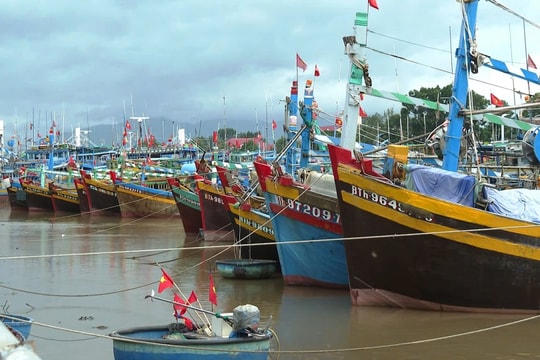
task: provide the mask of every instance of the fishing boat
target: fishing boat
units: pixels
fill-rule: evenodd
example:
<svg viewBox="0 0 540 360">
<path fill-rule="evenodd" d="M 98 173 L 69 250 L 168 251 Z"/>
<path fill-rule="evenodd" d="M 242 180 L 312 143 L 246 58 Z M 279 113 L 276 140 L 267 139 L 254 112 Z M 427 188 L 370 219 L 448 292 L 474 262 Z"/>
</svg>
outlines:
<svg viewBox="0 0 540 360">
<path fill-rule="evenodd" d="M 89 173 L 84 170 L 80 170 L 82 184 L 84 184 L 89 201 L 90 213 L 94 215 L 106 215 L 111 213 L 120 215 L 120 208 L 114 183 L 114 179 L 96 179 Z M 111 172 L 114 178 L 115 173 Z"/>
<path fill-rule="evenodd" d="M 21 178 L 19 179 L 22 190 L 26 193 L 26 202 L 28 210 L 49 211 L 53 212 L 53 207 L 51 195 L 50 190 L 44 185 L 29 178 Z"/>
<path fill-rule="evenodd" d="M 29 317 L 23 315 L 9 314 L 0 314 L 0 321 L 5 325 L 18 331 L 22 336 L 25 341 L 30 336 L 33 319 Z"/>
<path fill-rule="evenodd" d="M 9 202 L 11 209 L 19 209 L 28 210 L 28 205 L 26 199 L 26 194 L 21 185 L 18 179 L 13 179 L 7 178 L 2 180 L 5 184 Z M 9 182 L 9 185 L 6 183 Z"/>
<path fill-rule="evenodd" d="M 188 234 L 198 234 L 202 228 L 202 222 L 199 197 L 195 189 L 195 177 L 199 175 L 192 175 L 190 176 L 180 176 L 167 178 L 173 196 L 179 213 L 180 215 L 184 230 Z"/>
<path fill-rule="evenodd" d="M 197 164 L 198 173 L 208 174 L 195 182 L 196 189 L 199 199 L 202 223 L 202 234 L 205 241 L 234 241 L 234 234 L 228 213 L 225 208 L 221 196 L 223 192 L 222 186 L 219 182 L 217 176 L 207 176 L 210 174 L 216 175 L 216 171 L 206 160 L 201 159 Z"/>
<path fill-rule="evenodd" d="M 253 191 L 246 191 L 234 178 L 230 171 L 218 166 L 217 170 L 225 192 L 221 195 L 225 208 L 229 215 L 235 236 L 235 249 L 238 248 L 237 254 L 239 258 L 216 260 L 216 268 L 222 276 L 228 278 L 257 279 L 268 278 L 279 271 L 279 259 L 271 219 L 267 211 L 264 198 L 253 194 Z M 258 182 L 253 185 L 258 186 Z"/>
<path fill-rule="evenodd" d="M 140 218 L 151 217 L 166 217 L 179 216 L 178 209 L 172 193 L 169 187 L 166 179 L 132 182 L 120 182 L 115 184 L 115 187 L 122 217 L 136 217 Z"/>
<path fill-rule="evenodd" d="M 146 326 L 115 331 L 109 335 L 113 340 L 114 360 L 193 359 L 267 359 L 269 354 L 271 341 L 273 334 L 269 328 L 269 324 L 263 327 L 259 325 L 260 313 L 258 307 L 248 304 L 235 307 L 231 313 L 217 313 L 192 305 L 192 301 L 197 301 L 193 291 L 194 300 L 184 300 L 176 294 L 173 301 L 157 296 L 153 292 L 145 297 L 147 298 L 173 304 L 175 316 L 183 320 L 170 324 L 154 326 Z M 191 310 L 202 320 L 207 321 L 206 313 L 212 316 L 212 320 L 205 323 L 195 323 L 189 319 Z M 163 273 L 169 280 L 160 281 L 158 292 L 163 291 L 162 284 L 168 281 L 171 287 L 174 282 L 164 271 Z"/>
<path fill-rule="evenodd" d="M 81 209 L 79 195 L 74 183 L 73 183 L 71 188 L 63 187 L 53 182 L 49 182 L 48 185 L 50 195 L 53 207 L 53 211 L 56 213 L 80 213 Z"/>
<path fill-rule="evenodd" d="M 230 170 L 216 165 L 217 172 L 223 188 L 225 192 L 221 195 L 226 210 L 229 214 L 235 235 L 236 240 L 235 244 L 240 245 L 239 256 L 244 259 L 257 259 L 279 261 L 272 223 L 266 204 L 264 197 L 257 193 L 259 184 L 256 178 L 252 179 L 251 189 L 243 186 L 238 178 Z M 252 177 L 257 175 L 254 170 L 249 173 Z"/>
<path fill-rule="evenodd" d="M 163 325 L 132 328 L 124 330 L 120 330 L 110 334 L 113 340 L 113 351 L 115 360 L 154 360 L 199 359 L 233 359 L 238 360 L 267 359 L 270 345 L 271 333 L 255 334 L 249 337 L 230 338 L 226 337 L 202 335 L 196 332 L 183 332 L 171 330 L 175 326 Z"/>
<path fill-rule="evenodd" d="M 90 202 L 87 189 L 82 179 L 80 178 L 75 178 L 74 180 L 74 184 L 79 200 L 79 209 L 82 215 L 83 214 L 88 214 L 90 211 Z"/>
<path fill-rule="evenodd" d="M 236 259 L 232 259 L 216 260 L 215 263 L 217 271 L 222 277 L 232 279 L 265 279 L 270 278 L 277 273 L 278 267 L 278 260 L 253 259 L 247 258 L 246 259 L 238 258 Z"/>
<path fill-rule="evenodd" d="M 274 231 L 269 213 L 265 209 L 266 204 L 263 198 L 256 198 L 252 196 L 246 200 L 240 199 L 233 195 L 223 194 L 221 196 L 225 206 L 229 214 L 235 235 L 235 244 L 239 248 L 238 253 L 239 259 L 234 259 L 226 260 L 231 262 L 233 266 L 239 264 L 243 267 L 246 267 L 248 262 L 250 263 L 250 268 L 255 269 L 258 261 L 263 269 L 260 274 L 266 274 L 270 276 L 275 272 L 280 271 L 278 251 L 274 236 Z M 224 264 L 225 260 L 221 260 L 221 268 L 225 268 Z M 237 273 L 241 274 L 242 270 Z"/>
<path fill-rule="evenodd" d="M 374 168 L 372 160 L 362 156 L 361 152 L 335 146 L 329 148 L 338 197 L 344 236 L 350 240 L 345 242 L 352 305 L 368 305 L 448 311 L 515 313 L 538 313 L 540 306 L 540 242 L 538 236 L 540 197 L 537 190 L 520 189 L 498 190 L 470 175 L 458 172 L 462 137 L 468 133 L 464 130 L 465 118 L 474 111 L 466 109 L 469 77 L 476 73 L 482 63 L 478 52 L 470 50 L 475 37 L 478 0 L 459 1 L 463 17 L 450 109 L 442 169 L 407 164 L 407 146 L 394 145 L 389 148 L 384 170 L 380 172 Z"/>
<path fill-rule="evenodd" d="M 272 222 L 280 262 L 282 277 L 287 285 L 313 286 L 335 288 L 348 288 L 347 266 L 344 246 L 341 240 L 342 232 L 337 198 L 332 196 L 333 184 L 328 182 L 328 177 L 311 185 L 295 181 L 292 176 L 282 172 L 279 164 L 276 168 L 265 162 L 255 161 L 255 165 L 261 188 L 265 196 L 269 214 Z"/>
<path fill-rule="evenodd" d="M 300 137 L 302 155 L 298 165 L 293 151 L 286 150 L 285 172 L 280 164 L 280 156 L 272 164 L 258 159 L 254 164 L 261 190 L 265 198 L 269 215 L 271 219 L 278 251 L 282 276 L 287 285 L 315 286 L 333 288 L 348 288 L 348 279 L 345 249 L 341 240 L 342 234 L 339 209 L 332 176 L 326 173 L 305 171 L 309 166 L 310 135 L 313 125 L 313 93 L 312 82 L 308 79 L 304 91 L 304 101 L 300 114 L 305 125 L 301 129 L 296 122 L 298 111 L 298 86 L 296 81 L 292 83 L 290 100 L 288 107 L 288 115 L 285 120 L 286 127 L 291 135 L 287 146 L 292 146 Z"/>
</svg>

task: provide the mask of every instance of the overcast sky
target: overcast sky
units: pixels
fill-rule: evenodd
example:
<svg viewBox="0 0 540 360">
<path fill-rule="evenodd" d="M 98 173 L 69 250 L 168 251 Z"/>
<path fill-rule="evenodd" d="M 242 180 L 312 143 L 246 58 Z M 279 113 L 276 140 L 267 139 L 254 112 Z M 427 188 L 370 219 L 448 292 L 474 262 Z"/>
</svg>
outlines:
<svg viewBox="0 0 540 360">
<path fill-rule="evenodd" d="M 200 130 L 205 135 L 225 125 L 242 131 L 268 128 L 274 118 L 279 125 L 283 122 L 283 99 L 289 94 L 291 81 L 296 77 L 295 53 L 299 53 L 308 66 L 307 71 L 299 73 L 300 86 L 313 77 L 314 65 L 318 65 L 321 75 L 315 79 L 315 96 L 320 108 L 331 115 L 340 110 L 344 101 L 347 60 L 343 52 L 342 36 L 351 35 L 356 11 L 367 11 L 367 0 L 205 0 L 92 0 L 88 1 L 56 0 L 50 1 L 0 0 L 0 119 L 4 119 L 6 138 L 16 130 L 23 133 L 31 120 L 44 133 L 50 127 L 52 114 L 56 115 L 56 124 L 65 134 L 71 134 L 73 127 L 91 128 L 97 125 L 123 123 L 125 116 L 149 116 L 148 125 L 157 138 L 170 136 L 173 126 L 183 127 L 191 135 Z M 452 54 L 458 43 L 461 20 L 459 4 L 453 0 L 377 0 L 380 10 L 370 9 L 368 43 L 366 54 L 374 87 L 382 90 L 406 92 L 419 87 L 444 86 L 452 82 Z M 524 21 L 485 0 L 478 0 L 478 48 L 481 52 L 525 68 L 525 38 L 528 51 L 540 68 L 540 30 Z M 487 97 L 491 92 L 513 104 L 512 83 L 508 76 L 495 74 L 493 70 L 482 68 L 479 77 L 493 84 L 472 84 L 472 88 Z M 540 0 L 500 0 L 503 4 L 535 23 L 540 23 Z M 362 107 L 370 115 L 400 105 L 367 97 Z M 516 80 L 515 87 L 527 91 L 527 84 Z M 411 61 L 396 60 L 389 55 L 395 54 Z M 531 85 L 532 92 L 540 91 L 537 85 Z M 505 89 L 494 85 L 501 80 Z"/>
</svg>

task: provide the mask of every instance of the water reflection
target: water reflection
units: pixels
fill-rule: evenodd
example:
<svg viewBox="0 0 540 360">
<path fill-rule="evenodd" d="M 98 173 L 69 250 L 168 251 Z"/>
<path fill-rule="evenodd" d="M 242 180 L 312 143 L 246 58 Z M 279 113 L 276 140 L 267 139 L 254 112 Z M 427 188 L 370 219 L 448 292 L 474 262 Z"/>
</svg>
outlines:
<svg viewBox="0 0 540 360">
<path fill-rule="evenodd" d="M 453 359 L 458 358 L 493 359 L 540 358 L 540 343 L 536 334 L 540 319 L 512 323 L 527 316 L 427 312 L 380 308 L 351 307 L 348 291 L 285 286 L 279 277 L 261 280 L 237 280 L 221 278 L 215 271 L 214 260 L 234 257 L 232 250 L 222 243 L 203 243 L 199 237 L 185 237 L 180 219 L 123 219 L 119 217 L 87 216 L 51 218 L 47 213 L 29 213 L 0 207 L 0 258 L 0 300 L 10 313 L 28 314 L 39 324 L 33 326 L 31 338 L 35 341 L 36 350 L 43 359 L 74 357 L 81 360 L 112 359 L 112 340 L 98 338 L 116 329 L 151 324 L 162 324 L 174 321 L 170 304 L 144 299 L 154 289 L 161 275 L 157 262 L 170 273 L 185 294 L 195 290 L 203 307 L 218 312 L 229 312 L 236 306 L 249 303 L 260 307 L 262 324 L 266 324 L 272 315 L 272 327 L 277 333 L 276 348 L 283 350 L 278 359 Z M 218 297 L 218 306 L 212 308 L 208 300 L 209 276 L 213 273 Z M 161 296 L 172 299 L 172 292 L 166 291 Z"/>
</svg>

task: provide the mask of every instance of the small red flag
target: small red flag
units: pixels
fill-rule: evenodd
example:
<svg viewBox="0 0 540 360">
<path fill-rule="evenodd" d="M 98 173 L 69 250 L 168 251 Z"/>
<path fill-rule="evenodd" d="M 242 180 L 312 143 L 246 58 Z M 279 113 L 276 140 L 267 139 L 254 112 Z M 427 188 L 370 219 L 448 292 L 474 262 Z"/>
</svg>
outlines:
<svg viewBox="0 0 540 360">
<path fill-rule="evenodd" d="M 174 284 L 174 282 L 166 272 L 162 269 L 161 268 L 162 274 L 162 276 L 159 283 L 158 289 L 158 293 L 160 293 L 165 290 L 173 286 Z"/>
<path fill-rule="evenodd" d="M 218 142 L 218 133 L 217 131 L 213 131 L 213 142 L 216 143 Z"/>
<path fill-rule="evenodd" d="M 307 67 L 307 65 L 301 58 L 297 52 L 296 57 L 296 63 L 297 67 L 303 69 L 301 70 L 305 71 Z"/>
<path fill-rule="evenodd" d="M 192 291 L 186 303 L 187 304 L 189 305 L 190 304 L 194 303 L 198 301 L 198 299 L 194 291 Z"/>
<path fill-rule="evenodd" d="M 181 306 L 186 303 L 183 300 L 179 295 L 175 293 L 174 295 L 173 302 L 174 300 L 173 308 L 175 312 L 175 316 L 178 317 L 183 315 L 187 310 L 188 309 L 184 306 Z"/>
<path fill-rule="evenodd" d="M 194 325 L 193 323 L 190 319 L 183 317 L 184 321 L 184 322 L 186 326 L 189 330 L 193 330 L 194 329 Z"/>
<path fill-rule="evenodd" d="M 272 130 L 275 130 L 277 128 L 277 124 L 275 120 L 272 120 Z"/>
<path fill-rule="evenodd" d="M 212 274 L 210 274 L 209 285 L 209 301 L 216 306 L 217 306 L 217 297 L 215 285 L 214 280 Z"/>
<path fill-rule="evenodd" d="M 376 0 L 368 0 L 369 6 L 370 6 L 376 9 L 379 9 L 378 5 Z"/>
<path fill-rule="evenodd" d="M 503 101 L 498 98 L 492 93 L 490 95 L 491 104 L 496 105 L 494 106 L 499 107 L 504 106 L 504 105 Z"/>
<path fill-rule="evenodd" d="M 359 106 L 359 116 L 363 118 L 364 118 L 368 117 L 367 113 L 363 110 L 361 106 Z"/>
<path fill-rule="evenodd" d="M 317 65 L 315 65 L 314 75 L 315 77 L 319 77 L 320 76 L 320 72 Z"/>
<path fill-rule="evenodd" d="M 533 60 L 532 59 L 530 55 L 528 55 L 527 64 L 528 67 L 531 68 L 537 69 L 537 67 Z"/>
<path fill-rule="evenodd" d="M 336 118 L 335 121 L 335 123 L 337 127 L 341 127 L 343 124 L 342 119 L 340 118 Z"/>
<path fill-rule="evenodd" d="M 128 130 L 132 129 L 131 128 L 131 126 L 128 120 L 126 120 L 125 128 Z"/>
</svg>

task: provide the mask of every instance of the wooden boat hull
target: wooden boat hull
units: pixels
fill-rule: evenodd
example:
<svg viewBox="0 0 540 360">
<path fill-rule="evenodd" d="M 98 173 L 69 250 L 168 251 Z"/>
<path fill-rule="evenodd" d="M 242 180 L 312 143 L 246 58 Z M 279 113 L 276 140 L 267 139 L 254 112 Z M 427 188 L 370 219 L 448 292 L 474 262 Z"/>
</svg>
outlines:
<svg viewBox="0 0 540 360">
<path fill-rule="evenodd" d="M 240 259 L 274 260 L 278 263 L 278 271 L 280 271 L 279 264 L 279 258 L 274 236 L 274 232 L 271 219 L 269 215 L 256 210 L 247 204 L 240 206 L 236 203 L 236 197 L 229 195 L 221 195 L 229 214 L 235 235 L 235 242 L 240 245 Z"/>
<path fill-rule="evenodd" d="M 88 191 L 85 184 L 84 183 L 81 179 L 74 179 L 75 185 L 75 186 L 79 200 L 79 208 L 81 213 L 89 213 L 90 211 L 90 205 L 88 195 Z"/>
<path fill-rule="evenodd" d="M 168 181 L 180 215 L 185 233 L 199 233 L 202 228 L 202 222 L 199 198 L 195 192 L 180 187 L 177 180 L 170 178 Z"/>
<path fill-rule="evenodd" d="M 222 360 L 226 359 L 245 360 L 263 360 L 268 358 L 271 337 L 270 333 L 258 336 L 241 338 L 226 338 L 218 337 L 189 339 L 181 338 L 173 340 L 169 339 L 163 339 L 169 332 L 167 325 L 135 328 L 117 331 L 110 334 L 113 340 L 113 352 L 115 360 L 158 360 L 199 359 L 204 360 L 217 359 Z"/>
<path fill-rule="evenodd" d="M 80 203 L 78 193 L 76 189 L 56 189 L 51 185 L 49 186 L 51 193 L 51 198 L 53 206 L 54 212 L 73 213 L 80 213 Z"/>
<path fill-rule="evenodd" d="M 90 200 L 91 213 L 97 215 L 104 215 L 112 213 L 116 214 L 120 214 L 120 208 L 116 191 L 114 185 L 111 183 L 105 183 L 105 182 L 87 177 L 82 177 L 88 191 L 88 196 Z"/>
<path fill-rule="evenodd" d="M 171 191 L 148 188 L 138 184 L 124 183 L 115 184 L 122 217 L 169 217 L 179 215 L 175 200 L 172 195 Z"/>
<path fill-rule="evenodd" d="M 7 188 L 7 192 L 10 206 L 13 209 L 23 209 L 28 210 L 28 205 L 26 199 L 26 193 L 18 183 L 12 183 L 12 185 Z"/>
<path fill-rule="evenodd" d="M 229 215 L 225 208 L 221 197 L 222 191 L 208 181 L 197 181 L 197 185 L 199 198 L 201 209 L 202 226 L 204 234 L 204 239 L 208 241 L 234 241 L 234 234 Z"/>
<path fill-rule="evenodd" d="M 278 271 L 278 262 L 275 260 L 249 259 L 228 259 L 226 260 L 218 260 L 215 262 L 217 271 L 219 272 L 222 277 L 234 279 L 264 279 L 272 277 Z"/>
<path fill-rule="evenodd" d="M 21 182 L 22 188 L 26 194 L 26 202 L 29 210 L 36 210 L 41 211 L 46 210 L 51 212 L 54 210 L 51 195 L 49 189 L 38 185 Z"/>
<path fill-rule="evenodd" d="M 375 178 L 377 174 L 369 172 L 369 163 L 357 164 L 348 150 L 331 146 L 331 154 L 345 238 L 356 238 L 345 242 L 347 257 L 352 304 L 357 305 L 370 305 L 437 310 L 482 312 L 537 313 L 540 308 L 540 243 L 537 227 L 533 223 L 512 219 L 472 207 L 462 205 L 415 192 Z"/>
<path fill-rule="evenodd" d="M 255 168 L 270 211 L 280 261 L 282 276 L 287 285 L 295 285 L 314 286 L 334 288 L 348 288 L 348 278 L 345 248 L 342 240 L 336 240 L 316 242 L 307 242 L 298 240 L 325 239 L 336 239 L 342 237 L 342 233 L 337 199 L 312 192 L 301 186 L 280 183 L 279 177 L 275 182 L 270 165 L 263 163 L 255 162 Z"/>
</svg>

